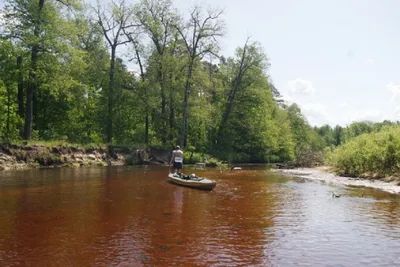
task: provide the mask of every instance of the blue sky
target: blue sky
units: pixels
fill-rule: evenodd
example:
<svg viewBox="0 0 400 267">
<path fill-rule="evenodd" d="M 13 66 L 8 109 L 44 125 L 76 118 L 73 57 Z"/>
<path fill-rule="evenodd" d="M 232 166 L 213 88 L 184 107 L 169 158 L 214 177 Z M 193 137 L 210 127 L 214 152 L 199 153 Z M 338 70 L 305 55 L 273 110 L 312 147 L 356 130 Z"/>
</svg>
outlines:
<svg viewBox="0 0 400 267">
<path fill-rule="evenodd" d="M 262 44 L 271 62 L 270 75 L 276 86 L 286 99 L 298 103 L 309 121 L 312 125 L 335 124 L 345 125 L 356 120 L 366 120 L 380 121 L 384 119 L 396 120 L 400 119 L 400 79 L 399 75 L 400 65 L 400 18 L 397 13 L 400 8 L 400 1 L 392 0 L 375 1 L 367 0 L 337 0 L 333 1 L 309 0 L 249 0 L 245 1 L 233 0 L 211 0 L 207 1 L 175 0 L 175 6 L 183 13 L 196 3 L 208 6 L 225 8 L 224 16 L 227 27 L 227 35 L 222 42 L 222 51 L 224 55 L 232 55 L 235 47 L 243 45 L 248 35 Z"/>
</svg>

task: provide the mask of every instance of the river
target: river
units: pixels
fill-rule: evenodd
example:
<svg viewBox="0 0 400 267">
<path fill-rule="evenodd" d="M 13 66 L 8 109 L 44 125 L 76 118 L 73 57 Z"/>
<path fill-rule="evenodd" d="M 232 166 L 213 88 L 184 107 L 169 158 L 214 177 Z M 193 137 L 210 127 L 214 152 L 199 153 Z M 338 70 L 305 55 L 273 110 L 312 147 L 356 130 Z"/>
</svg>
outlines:
<svg viewBox="0 0 400 267">
<path fill-rule="evenodd" d="M 169 169 L 161 167 L 111 167 L 65 168 L 0 173 L 0 266 L 400 266 L 400 196 L 374 189 L 330 184 L 298 178 L 268 171 L 266 166 L 245 166 L 241 171 L 187 170 L 217 180 L 217 187 L 211 191 L 203 191 L 170 184 L 165 180 Z M 342 197 L 333 197 L 332 193 Z"/>
</svg>

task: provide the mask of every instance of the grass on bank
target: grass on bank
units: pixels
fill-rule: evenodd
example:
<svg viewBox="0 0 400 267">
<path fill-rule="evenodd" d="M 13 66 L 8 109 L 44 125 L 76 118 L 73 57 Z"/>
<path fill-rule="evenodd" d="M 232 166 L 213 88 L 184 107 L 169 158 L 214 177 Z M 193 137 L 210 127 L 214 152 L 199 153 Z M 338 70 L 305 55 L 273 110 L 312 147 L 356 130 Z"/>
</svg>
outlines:
<svg viewBox="0 0 400 267">
<path fill-rule="evenodd" d="M 88 143 L 82 144 L 76 143 L 72 143 L 67 141 L 61 140 L 51 140 L 47 141 L 41 140 L 27 140 L 29 141 L 23 140 L 15 140 L 11 141 L 4 141 L 1 143 L 8 143 L 22 145 L 28 146 L 37 145 L 48 147 L 54 147 L 58 146 L 67 147 L 72 147 L 93 148 L 106 148 L 107 146 L 106 144 Z"/>
</svg>

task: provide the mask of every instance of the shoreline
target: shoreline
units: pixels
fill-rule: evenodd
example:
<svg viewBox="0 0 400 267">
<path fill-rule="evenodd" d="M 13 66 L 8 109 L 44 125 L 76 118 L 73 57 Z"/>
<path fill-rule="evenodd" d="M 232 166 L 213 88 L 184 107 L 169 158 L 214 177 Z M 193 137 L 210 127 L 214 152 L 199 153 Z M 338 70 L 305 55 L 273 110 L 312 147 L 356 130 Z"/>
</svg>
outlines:
<svg viewBox="0 0 400 267">
<path fill-rule="evenodd" d="M 75 146 L 60 145 L 56 146 L 49 146 L 33 144 L 34 145 L 23 145 L 8 143 L 0 144 L 0 171 L 17 170 L 24 170 L 38 168 L 78 167 L 89 166 L 144 165 L 161 165 L 168 161 L 171 151 L 163 149 L 145 148 L 111 147 L 113 146 L 103 147 L 97 147 L 87 148 Z"/>
<path fill-rule="evenodd" d="M 333 173 L 331 168 L 327 167 L 319 167 L 315 168 L 306 168 L 284 169 L 278 169 L 275 171 L 299 178 L 307 179 L 317 181 L 321 181 L 333 184 L 355 186 L 364 187 L 368 187 L 383 190 L 383 191 L 395 194 L 400 194 L 400 186 L 394 182 L 388 182 L 383 180 L 373 179 L 369 179 L 358 177 L 357 178 L 340 176 Z"/>
</svg>

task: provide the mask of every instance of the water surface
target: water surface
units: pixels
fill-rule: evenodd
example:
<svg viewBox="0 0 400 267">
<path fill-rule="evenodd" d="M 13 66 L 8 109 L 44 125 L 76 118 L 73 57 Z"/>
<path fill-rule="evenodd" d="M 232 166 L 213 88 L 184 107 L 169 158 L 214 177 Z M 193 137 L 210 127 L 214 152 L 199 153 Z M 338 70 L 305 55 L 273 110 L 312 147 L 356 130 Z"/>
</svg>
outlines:
<svg viewBox="0 0 400 267">
<path fill-rule="evenodd" d="M 270 172 L 263 166 L 246 167 L 241 171 L 189 170 L 216 180 L 218 184 L 214 191 L 202 191 L 174 185 L 166 182 L 168 168 L 156 167 L 116 167 L 70 168 L 0 173 L 0 266 L 332 266 L 400 266 L 400 196 L 372 189 L 331 185 L 319 182 L 293 178 Z M 339 198 L 332 198 L 332 192 L 343 195 Z"/>
</svg>

